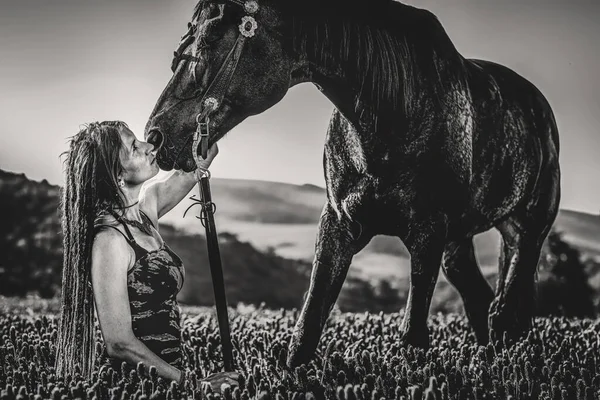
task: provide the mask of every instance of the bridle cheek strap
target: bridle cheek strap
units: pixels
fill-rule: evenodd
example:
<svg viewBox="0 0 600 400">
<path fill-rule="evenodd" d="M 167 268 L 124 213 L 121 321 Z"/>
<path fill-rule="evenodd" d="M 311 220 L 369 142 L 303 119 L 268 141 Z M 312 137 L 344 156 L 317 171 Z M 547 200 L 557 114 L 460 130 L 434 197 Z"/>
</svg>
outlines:
<svg viewBox="0 0 600 400">
<path fill-rule="evenodd" d="M 202 97 L 200 103 L 201 111 L 196 117 L 197 126 L 194 136 L 194 140 L 192 148 L 193 156 L 199 169 L 200 167 L 200 160 L 197 153 L 198 145 L 200 141 L 201 153 L 201 158 L 207 159 L 208 149 L 209 128 L 210 122 L 209 116 L 220 107 L 236 70 L 247 39 L 253 37 L 257 28 L 256 20 L 250 15 L 247 15 L 242 18 L 241 23 L 238 28 L 240 32 L 232 48 L 227 55 L 220 68 Z M 244 7 L 245 11 L 250 14 L 254 14 L 258 9 L 258 3 L 254 0 L 245 1 L 245 2 L 229 0 Z"/>
<path fill-rule="evenodd" d="M 201 99 L 201 111 L 196 117 L 197 128 L 194 134 L 194 140 L 192 148 L 194 159 L 198 164 L 199 159 L 197 153 L 198 141 L 201 147 L 201 155 L 203 159 L 207 159 L 208 147 L 209 127 L 210 121 L 209 116 L 220 107 L 239 63 L 246 39 L 244 35 L 239 35 L 233 47 L 226 57 L 215 77 Z"/>
</svg>

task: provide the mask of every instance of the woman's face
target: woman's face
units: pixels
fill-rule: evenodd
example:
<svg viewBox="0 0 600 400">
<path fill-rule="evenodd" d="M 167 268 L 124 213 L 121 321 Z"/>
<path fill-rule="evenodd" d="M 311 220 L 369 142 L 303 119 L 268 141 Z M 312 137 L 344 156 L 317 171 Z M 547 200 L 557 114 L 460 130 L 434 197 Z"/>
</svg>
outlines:
<svg viewBox="0 0 600 400">
<path fill-rule="evenodd" d="M 134 186 L 138 185 L 157 175 L 159 168 L 156 162 L 156 152 L 153 145 L 146 142 L 139 141 L 129 129 L 124 127 L 120 131 L 121 138 L 123 145 L 120 151 L 120 158 L 121 164 L 124 170 L 121 176 L 127 185 Z"/>
</svg>

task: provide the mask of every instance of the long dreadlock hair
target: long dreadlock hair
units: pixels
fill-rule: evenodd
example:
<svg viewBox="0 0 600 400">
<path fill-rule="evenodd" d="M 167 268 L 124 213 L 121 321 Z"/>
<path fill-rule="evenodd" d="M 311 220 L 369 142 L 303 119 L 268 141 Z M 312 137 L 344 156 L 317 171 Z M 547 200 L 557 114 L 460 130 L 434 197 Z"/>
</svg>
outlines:
<svg viewBox="0 0 600 400">
<path fill-rule="evenodd" d="M 97 215 L 110 208 L 123 208 L 124 204 L 117 181 L 118 176 L 122 170 L 119 154 L 122 144 L 119 130 L 128 126 L 119 120 L 89 123 L 70 139 L 69 150 L 60 155 L 66 155 L 65 184 L 61 191 L 61 205 L 63 240 L 63 264 L 61 310 L 55 367 L 57 375 L 74 377 L 79 369 L 84 377 L 90 378 L 95 360 L 95 341 L 94 310 L 91 277 L 91 257 L 94 231 L 94 221 Z"/>
</svg>

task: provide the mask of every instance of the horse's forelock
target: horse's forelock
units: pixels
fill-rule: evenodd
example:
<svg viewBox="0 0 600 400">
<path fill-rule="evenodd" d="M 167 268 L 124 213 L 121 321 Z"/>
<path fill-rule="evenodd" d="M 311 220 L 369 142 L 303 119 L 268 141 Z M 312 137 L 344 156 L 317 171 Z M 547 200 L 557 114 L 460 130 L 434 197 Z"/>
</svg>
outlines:
<svg viewBox="0 0 600 400">
<path fill-rule="evenodd" d="M 192 16 L 192 22 L 195 21 L 196 21 L 200 14 L 204 5 L 207 1 L 208 0 L 199 0 L 195 7 L 194 8 Z"/>
</svg>

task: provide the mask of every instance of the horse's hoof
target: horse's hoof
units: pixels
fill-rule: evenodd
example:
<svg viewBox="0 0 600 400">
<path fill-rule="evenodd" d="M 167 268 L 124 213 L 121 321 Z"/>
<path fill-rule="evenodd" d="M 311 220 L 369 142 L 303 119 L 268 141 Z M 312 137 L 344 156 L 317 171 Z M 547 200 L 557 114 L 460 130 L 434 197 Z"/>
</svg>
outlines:
<svg viewBox="0 0 600 400">
<path fill-rule="evenodd" d="M 523 318 L 516 315 L 508 315 L 506 312 L 501 314 L 490 314 L 489 324 L 490 328 L 489 337 L 492 344 L 497 348 L 510 347 L 519 341 L 525 338 L 532 328 L 532 323 L 531 319 Z"/>
<path fill-rule="evenodd" d="M 405 347 L 412 346 L 420 349 L 427 350 L 430 346 L 429 333 L 427 330 L 426 332 L 416 333 L 409 332 L 405 333 L 400 337 L 399 344 L 401 347 Z"/>
<path fill-rule="evenodd" d="M 287 366 L 288 371 L 292 372 L 298 367 L 302 365 L 308 365 L 310 361 L 303 360 L 299 357 L 289 356 L 286 363 L 286 368 Z"/>
<path fill-rule="evenodd" d="M 287 368 L 292 372 L 295 368 L 309 363 L 311 358 L 307 351 L 302 351 L 300 344 L 294 341 L 290 345 L 288 349 L 288 353 L 286 362 Z"/>
</svg>

